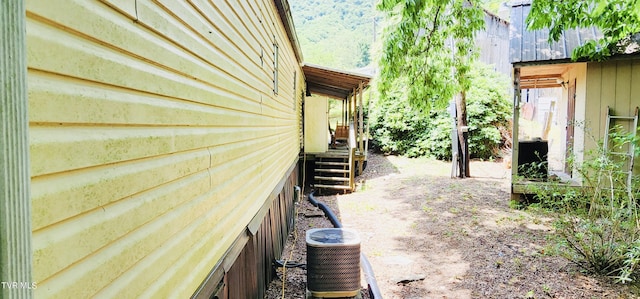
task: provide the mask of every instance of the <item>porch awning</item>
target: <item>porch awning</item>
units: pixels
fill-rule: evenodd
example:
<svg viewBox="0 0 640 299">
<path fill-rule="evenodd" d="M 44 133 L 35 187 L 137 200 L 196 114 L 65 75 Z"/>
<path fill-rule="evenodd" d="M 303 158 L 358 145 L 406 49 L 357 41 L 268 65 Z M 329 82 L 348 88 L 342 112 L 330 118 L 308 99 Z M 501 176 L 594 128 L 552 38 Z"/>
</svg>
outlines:
<svg viewBox="0 0 640 299">
<path fill-rule="evenodd" d="M 305 63 L 302 67 L 306 80 L 308 92 L 312 94 L 320 95 L 340 99 L 345 99 L 352 93 L 354 89 L 359 87 L 361 82 L 365 86 L 367 86 L 372 78 L 370 75 L 356 73 Z"/>
<path fill-rule="evenodd" d="M 551 64 L 549 65 L 541 65 L 521 67 L 520 78 L 520 88 L 523 89 L 550 88 L 563 86 L 563 74 L 569 70 L 571 64 Z"/>
</svg>

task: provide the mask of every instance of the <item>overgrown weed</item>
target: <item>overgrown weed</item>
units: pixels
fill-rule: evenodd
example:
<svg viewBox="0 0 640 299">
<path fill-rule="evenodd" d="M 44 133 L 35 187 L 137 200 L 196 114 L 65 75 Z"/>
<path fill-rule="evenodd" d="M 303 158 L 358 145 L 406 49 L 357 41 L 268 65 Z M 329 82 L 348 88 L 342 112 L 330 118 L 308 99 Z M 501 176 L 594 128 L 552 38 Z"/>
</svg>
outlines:
<svg viewBox="0 0 640 299">
<path fill-rule="evenodd" d="M 579 163 L 573 158 L 569 159 L 570 165 L 582 180 L 582 187 L 570 187 L 558 182 L 537 185 L 531 188 L 536 197 L 536 203 L 530 205 L 531 209 L 551 211 L 555 216 L 553 240 L 555 244 L 555 252 L 589 272 L 613 278 L 617 283 L 637 283 L 640 276 L 640 223 L 638 200 L 640 185 L 637 178 L 628 179 L 629 163 L 609 149 L 630 149 L 630 144 L 635 144 L 637 150 L 632 154 L 637 157 L 640 146 L 637 138 L 633 138 L 631 134 L 625 134 L 619 126 L 612 130 L 609 145 L 605 147 L 601 140 L 597 149 L 586 154 L 583 162 Z"/>
</svg>

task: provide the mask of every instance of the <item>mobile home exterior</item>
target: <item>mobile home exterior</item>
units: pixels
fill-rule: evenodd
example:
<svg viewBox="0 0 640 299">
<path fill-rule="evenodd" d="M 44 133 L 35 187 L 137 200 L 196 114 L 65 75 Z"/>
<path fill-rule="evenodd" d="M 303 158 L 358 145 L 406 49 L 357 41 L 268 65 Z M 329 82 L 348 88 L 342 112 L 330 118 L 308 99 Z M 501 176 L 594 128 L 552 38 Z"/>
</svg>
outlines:
<svg viewBox="0 0 640 299">
<path fill-rule="evenodd" d="M 291 225 L 301 139 L 301 110 L 305 86 L 301 65 L 302 59 L 286 0 L 231 1 L 115 0 L 39 0 L 26 2 L 26 56 L 27 66 L 33 278 L 36 298 L 104 297 L 119 298 L 183 298 L 187 297 L 258 298 L 271 276 L 271 260 L 280 253 Z"/>
</svg>

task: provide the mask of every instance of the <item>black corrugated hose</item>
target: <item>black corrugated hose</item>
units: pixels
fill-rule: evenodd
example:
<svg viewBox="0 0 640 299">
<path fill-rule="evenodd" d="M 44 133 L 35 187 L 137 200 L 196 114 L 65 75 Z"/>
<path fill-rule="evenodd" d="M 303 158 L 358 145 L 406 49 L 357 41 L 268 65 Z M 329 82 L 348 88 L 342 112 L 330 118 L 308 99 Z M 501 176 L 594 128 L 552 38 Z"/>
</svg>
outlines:
<svg viewBox="0 0 640 299">
<path fill-rule="evenodd" d="M 383 299 L 376 280 L 370 263 L 365 255 L 361 253 L 360 256 L 361 267 L 368 285 L 369 295 L 374 299 Z M 314 196 L 314 192 L 311 192 L 308 196 L 309 202 L 323 211 L 327 217 L 336 228 L 342 228 L 342 224 L 340 222 L 337 217 L 329 207 L 325 204 L 316 200 Z"/>
</svg>

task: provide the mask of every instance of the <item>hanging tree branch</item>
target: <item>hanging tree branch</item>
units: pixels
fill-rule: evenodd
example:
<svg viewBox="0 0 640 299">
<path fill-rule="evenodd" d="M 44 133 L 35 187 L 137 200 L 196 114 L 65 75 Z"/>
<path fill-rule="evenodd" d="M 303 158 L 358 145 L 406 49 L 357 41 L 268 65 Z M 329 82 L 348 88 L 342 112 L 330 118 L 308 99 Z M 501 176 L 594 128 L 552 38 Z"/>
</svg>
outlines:
<svg viewBox="0 0 640 299">
<path fill-rule="evenodd" d="M 427 44 L 426 48 L 421 52 L 424 53 L 428 53 L 431 47 L 431 40 L 434 33 L 435 33 L 439 26 L 439 20 L 440 12 L 442 7 L 438 5 L 433 21 L 433 25 L 430 32 L 427 36 Z M 416 43 L 418 38 L 421 36 L 417 35 L 416 38 Z"/>
<path fill-rule="evenodd" d="M 465 96 L 470 84 L 467 75 L 476 56 L 473 53 L 475 32 L 484 27 L 484 14 L 480 7 L 466 0 L 382 0 L 377 8 L 386 14 L 388 22 L 383 39 L 383 50 L 380 62 L 380 72 L 379 91 L 381 98 L 387 97 L 390 93 L 403 94 L 414 107 L 426 112 L 432 109 L 444 109 L 455 93 L 457 95 L 459 111 L 458 129 L 467 125 Z M 455 40 L 455 47 L 446 46 L 446 39 Z M 466 145 L 466 138 L 460 136 L 461 144 Z M 465 164 L 468 164 L 468 155 L 464 155 Z M 467 167 L 464 175 L 468 175 Z"/>
</svg>

